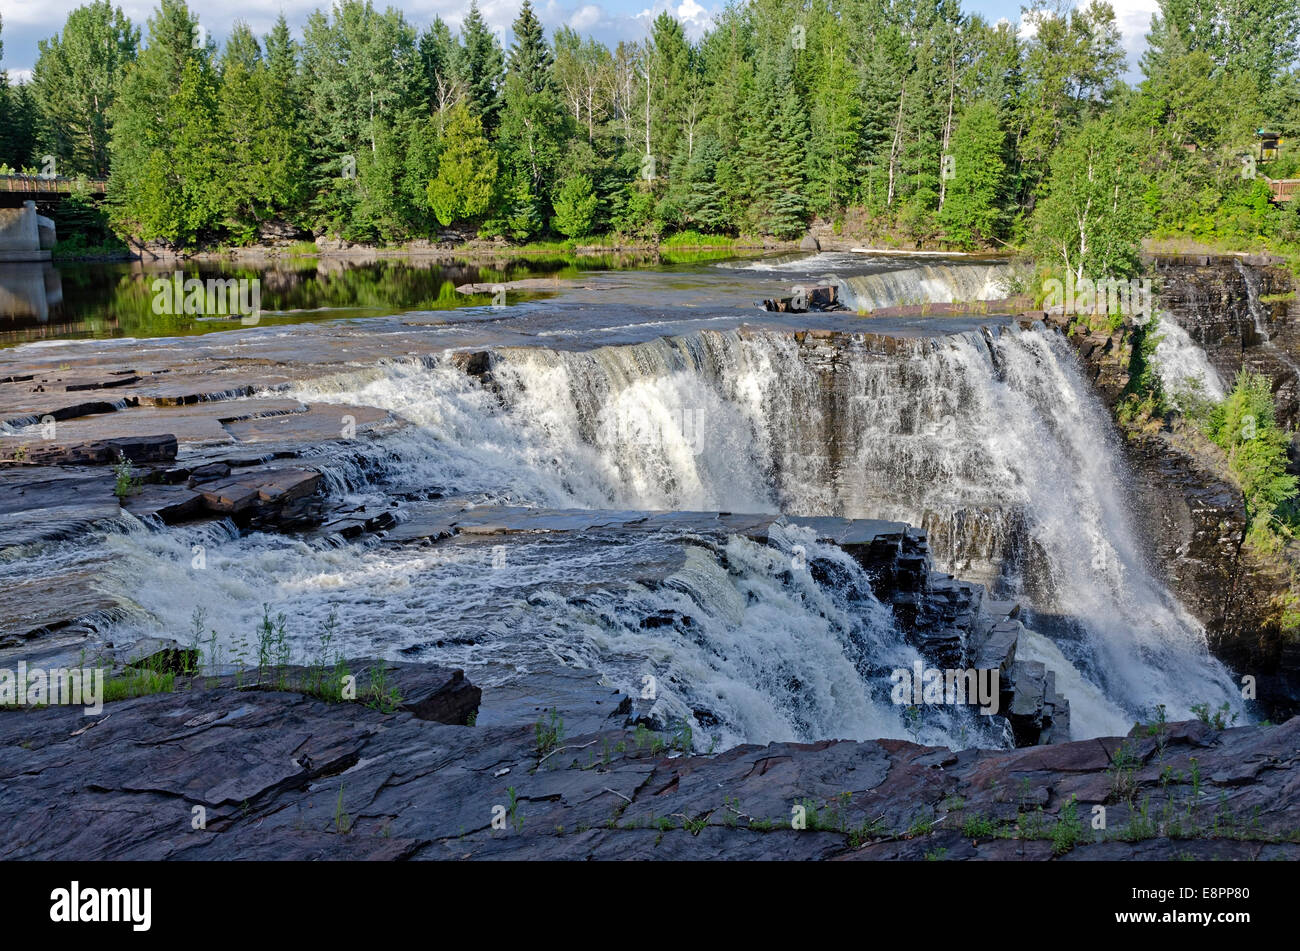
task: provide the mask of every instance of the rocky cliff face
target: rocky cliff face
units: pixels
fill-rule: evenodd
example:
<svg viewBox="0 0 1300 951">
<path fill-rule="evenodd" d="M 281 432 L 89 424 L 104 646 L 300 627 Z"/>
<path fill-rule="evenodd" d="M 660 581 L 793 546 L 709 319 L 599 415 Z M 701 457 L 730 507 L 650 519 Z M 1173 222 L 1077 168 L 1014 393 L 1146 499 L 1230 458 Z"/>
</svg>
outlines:
<svg viewBox="0 0 1300 951">
<path fill-rule="evenodd" d="M 1214 257 L 1194 255 L 1160 256 L 1150 258 L 1150 270 L 1158 282 L 1159 307 L 1165 319 L 1176 321 L 1206 353 L 1222 380 L 1229 386 L 1241 368 L 1266 375 L 1273 380 L 1280 421 L 1293 428 L 1300 417 L 1300 311 L 1291 274 L 1267 257 Z"/>
</svg>

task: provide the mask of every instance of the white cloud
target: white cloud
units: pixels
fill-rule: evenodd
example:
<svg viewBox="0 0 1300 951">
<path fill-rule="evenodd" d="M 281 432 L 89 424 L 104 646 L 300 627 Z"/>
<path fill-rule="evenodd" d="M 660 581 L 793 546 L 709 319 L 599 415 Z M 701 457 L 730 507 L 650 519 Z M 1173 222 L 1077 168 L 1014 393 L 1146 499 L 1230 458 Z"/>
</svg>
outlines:
<svg viewBox="0 0 1300 951">
<path fill-rule="evenodd" d="M 682 23 L 686 35 L 693 40 L 698 40 L 712 24 L 714 16 L 721 10 L 720 6 L 716 6 L 711 10 L 706 9 L 694 0 L 683 0 L 675 5 L 669 0 L 657 0 L 651 7 L 643 9 L 635 18 L 645 24 L 644 30 L 661 12 L 668 12 Z"/>
<path fill-rule="evenodd" d="M 574 11 L 569 18 L 568 25 L 575 30 L 580 32 L 590 30 L 604 19 L 604 12 L 600 6 L 589 4 L 581 7 Z"/>
</svg>

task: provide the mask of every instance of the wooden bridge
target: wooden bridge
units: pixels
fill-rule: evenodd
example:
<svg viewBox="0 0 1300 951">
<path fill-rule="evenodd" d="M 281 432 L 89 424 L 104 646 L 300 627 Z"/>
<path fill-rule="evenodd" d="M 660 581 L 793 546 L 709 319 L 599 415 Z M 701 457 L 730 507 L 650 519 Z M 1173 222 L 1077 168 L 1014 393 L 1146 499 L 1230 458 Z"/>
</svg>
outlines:
<svg viewBox="0 0 1300 951">
<path fill-rule="evenodd" d="M 106 180 L 18 174 L 14 175 L 0 175 L 0 199 L 7 199 L 6 204 L 20 204 L 24 200 L 56 201 L 65 195 L 77 194 L 99 198 L 104 196 L 106 189 Z"/>
</svg>

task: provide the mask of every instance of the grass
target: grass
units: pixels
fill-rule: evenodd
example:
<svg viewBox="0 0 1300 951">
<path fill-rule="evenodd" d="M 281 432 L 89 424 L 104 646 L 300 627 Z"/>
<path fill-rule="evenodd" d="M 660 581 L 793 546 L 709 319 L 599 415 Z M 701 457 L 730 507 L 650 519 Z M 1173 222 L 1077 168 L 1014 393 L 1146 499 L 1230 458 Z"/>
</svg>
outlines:
<svg viewBox="0 0 1300 951">
<path fill-rule="evenodd" d="M 343 796 L 344 786 L 341 784 L 336 804 L 335 816 L 334 817 L 335 829 L 338 834 L 346 834 L 352 831 L 353 825 L 352 817 L 343 809 Z"/>
<path fill-rule="evenodd" d="M 1210 725 L 1215 729 L 1221 731 L 1234 725 L 1238 717 L 1237 713 L 1231 711 L 1230 704 L 1226 701 L 1216 710 L 1211 710 L 1208 703 L 1200 703 L 1192 705 L 1190 709 L 1197 717 L 1200 722 Z"/>
<path fill-rule="evenodd" d="M 662 240 L 659 246 L 667 248 L 732 247 L 738 244 L 738 239 L 728 236 L 701 232 L 693 230 L 686 230 L 674 234 Z"/>
<path fill-rule="evenodd" d="M 548 716 L 541 717 L 535 724 L 535 750 L 539 759 L 558 749 L 564 738 L 564 727 L 563 720 L 559 715 L 557 709 L 552 707 Z"/>
<path fill-rule="evenodd" d="M 310 241 L 295 241 L 289 245 L 284 249 L 286 254 L 290 256 L 297 257 L 318 256 L 319 250 L 316 244 Z"/>
<path fill-rule="evenodd" d="M 109 678 L 105 681 L 102 702 L 106 703 L 148 695 L 174 692 L 176 688 L 176 673 L 172 671 L 163 671 L 144 667 L 128 667 L 122 675 Z"/>
</svg>

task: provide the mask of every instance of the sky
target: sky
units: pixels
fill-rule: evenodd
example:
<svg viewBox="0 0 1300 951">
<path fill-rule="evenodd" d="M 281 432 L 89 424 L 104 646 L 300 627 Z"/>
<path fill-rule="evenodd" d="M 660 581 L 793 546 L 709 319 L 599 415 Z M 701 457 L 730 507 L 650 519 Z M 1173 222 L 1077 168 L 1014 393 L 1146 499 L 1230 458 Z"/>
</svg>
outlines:
<svg viewBox="0 0 1300 951">
<path fill-rule="evenodd" d="M 682 21 L 689 35 L 696 39 L 706 30 L 712 16 L 724 7 L 722 0 L 534 0 L 534 6 L 549 31 L 567 23 L 581 34 L 593 36 L 611 46 L 623 39 L 641 39 L 646 35 L 649 22 L 665 9 Z M 86 0 L 0 0 L 4 50 L 0 66 L 8 70 L 11 80 L 27 79 L 38 54 L 37 41 L 59 32 L 68 13 Z M 328 5 L 328 0 L 198 0 L 188 2 L 210 34 L 221 43 L 234 21 L 244 19 L 259 36 L 269 31 L 281 10 L 298 33 L 312 10 Z M 1156 0 L 1111 0 L 1129 55 L 1130 79 L 1134 73 Z M 397 6 L 419 27 L 439 15 L 456 30 L 468 9 L 469 0 L 376 0 L 376 7 Z M 1020 19 L 1020 0 L 963 0 L 963 8 L 993 21 L 1004 18 L 1017 23 Z M 505 36 L 522 0 L 480 0 L 480 8 L 489 25 Z M 114 0 L 142 30 L 156 0 Z"/>
</svg>

